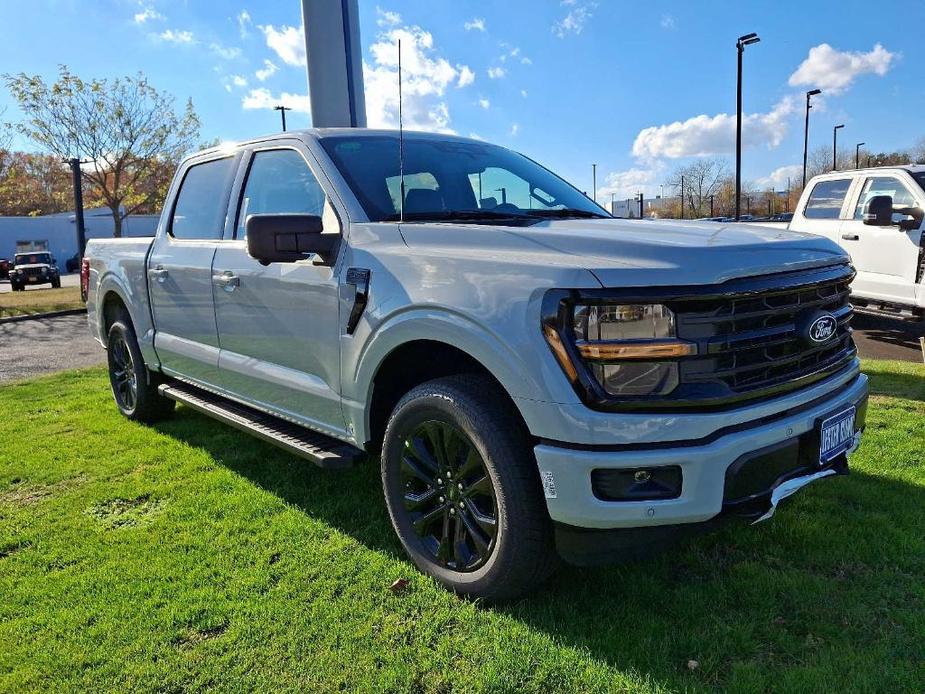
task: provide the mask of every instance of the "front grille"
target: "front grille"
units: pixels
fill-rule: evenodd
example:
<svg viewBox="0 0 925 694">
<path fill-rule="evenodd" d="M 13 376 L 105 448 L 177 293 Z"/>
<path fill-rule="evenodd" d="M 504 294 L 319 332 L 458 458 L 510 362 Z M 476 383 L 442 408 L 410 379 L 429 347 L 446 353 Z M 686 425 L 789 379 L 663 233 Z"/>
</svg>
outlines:
<svg viewBox="0 0 925 694">
<path fill-rule="evenodd" d="M 692 298 L 676 302 L 672 307 L 676 312 L 678 337 L 698 343 L 698 356 L 681 362 L 680 379 L 682 386 L 702 388 L 706 392 L 737 394 L 741 395 L 792 384 L 796 386 L 806 379 L 842 368 L 854 358 L 856 351 L 851 335 L 850 322 L 853 310 L 849 300 L 849 284 L 853 274 L 847 265 L 842 273 L 830 274 L 821 281 L 811 273 L 804 274 L 806 282 L 801 284 L 799 276 L 782 277 L 782 286 L 753 293 L 735 294 L 707 299 Z M 811 344 L 805 338 L 802 327 L 810 316 L 820 312 L 830 313 L 837 321 L 836 333 L 823 344 Z"/>
<path fill-rule="evenodd" d="M 24 275 L 27 277 L 41 277 L 43 273 L 40 268 L 28 268 L 23 270 Z"/>
</svg>

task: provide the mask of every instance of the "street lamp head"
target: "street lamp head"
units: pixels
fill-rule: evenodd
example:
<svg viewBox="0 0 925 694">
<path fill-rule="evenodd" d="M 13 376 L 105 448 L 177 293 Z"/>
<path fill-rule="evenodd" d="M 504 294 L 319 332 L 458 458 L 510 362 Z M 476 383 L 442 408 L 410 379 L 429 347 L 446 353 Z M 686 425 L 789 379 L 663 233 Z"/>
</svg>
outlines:
<svg viewBox="0 0 925 694">
<path fill-rule="evenodd" d="M 835 130 L 840 129 L 845 127 L 844 124 L 838 124 L 840 125 L 835 125 L 834 128 Z"/>
<path fill-rule="evenodd" d="M 807 97 L 809 97 L 817 95 L 823 92 L 822 91 L 821 89 L 814 89 L 806 92 Z"/>
<path fill-rule="evenodd" d="M 749 33 L 738 38 L 737 45 L 741 47 L 759 42 L 761 40 L 756 33 Z"/>
</svg>

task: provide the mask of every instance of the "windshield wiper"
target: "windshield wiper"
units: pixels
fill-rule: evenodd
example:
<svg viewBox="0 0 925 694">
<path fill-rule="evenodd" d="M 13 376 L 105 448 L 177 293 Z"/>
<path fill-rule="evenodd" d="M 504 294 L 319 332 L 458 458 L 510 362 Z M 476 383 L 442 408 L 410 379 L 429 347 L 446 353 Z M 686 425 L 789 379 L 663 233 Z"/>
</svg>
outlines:
<svg viewBox="0 0 925 694">
<path fill-rule="evenodd" d="M 525 219 L 526 215 L 513 212 L 502 212 L 491 210 L 436 210 L 434 211 L 408 212 L 404 214 L 404 221 L 419 221 L 482 220 L 492 221 L 497 220 Z M 401 215 L 397 213 L 388 216 L 382 221 L 400 221 Z"/>
<path fill-rule="evenodd" d="M 526 215 L 537 217 L 548 218 L 594 218 L 607 219 L 612 218 L 608 215 L 588 210 L 583 210 L 568 208 L 563 209 L 537 210 L 524 211 Z"/>
</svg>

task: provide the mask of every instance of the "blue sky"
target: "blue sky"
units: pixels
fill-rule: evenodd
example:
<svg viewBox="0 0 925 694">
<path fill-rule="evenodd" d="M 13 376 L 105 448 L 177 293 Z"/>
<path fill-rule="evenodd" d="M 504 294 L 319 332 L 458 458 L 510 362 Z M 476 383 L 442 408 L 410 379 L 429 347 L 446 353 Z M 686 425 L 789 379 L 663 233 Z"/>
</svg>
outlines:
<svg viewBox="0 0 925 694">
<path fill-rule="evenodd" d="M 540 160 L 586 190 L 591 189 L 591 162 L 598 163 L 598 196 L 626 197 L 640 190 L 652 197 L 673 169 L 700 154 L 733 159 L 735 96 L 735 39 L 743 33 L 759 32 L 762 42 L 746 49 L 744 98 L 746 118 L 743 176 L 762 188 L 786 185 L 786 175 L 798 173 L 802 152 L 803 92 L 818 85 L 825 90 L 812 114 L 811 147 L 831 143 L 832 124 L 845 123 L 839 139 L 848 148 L 863 140 L 876 151 L 908 147 L 925 135 L 919 116 L 925 109 L 919 30 L 925 23 L 925 3 L 917 2 L 662 2 L 634 3 L 611 0 L 524 0 L 490 3 L 441 0 L 359 0 L 370 126 L 394 124 L 395 98 L 394 39 L 403 37 L 406 123 L 424 129 L 442 129 L 507 145 Z M 310 126 L 298 0 L 34 0 L 2 3 L 0 13 L 0 70 L 54 76 L 60 62 L 82 76 L 106 77 L 143 71 L 158 88 L 172 92 L 180 102 L 191 96 L 203 122 L 202 139 L 238 140 L 278 129 L 278 114 L 268 108 L 282 101 L 296 108 L 289 116 L 290 128 Z M 19 114 L 4 89 L 0 95 L 5 120 L 15 120 Z"/>
</svg>

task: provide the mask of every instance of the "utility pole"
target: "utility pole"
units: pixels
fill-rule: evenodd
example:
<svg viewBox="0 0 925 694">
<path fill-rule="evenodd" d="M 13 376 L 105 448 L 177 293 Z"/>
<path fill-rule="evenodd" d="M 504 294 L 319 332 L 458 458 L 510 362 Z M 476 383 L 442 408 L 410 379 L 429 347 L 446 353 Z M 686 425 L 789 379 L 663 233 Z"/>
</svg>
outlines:
<svg viewBox="0 0 925 694">
<path fill-rule="evenodd" d="M 787 194 L 785 212 L 789 213 L 791 193 L 791 177 L 788 176 L 787 181 Z"/>
<path fill-rule="evenodd" d="M 739 37 L 736 44 L 737 52 L 737 103 L 736 126 L 736 187 L 735 192 L 736 204 L 735 217 L 737 221 L 740 216 L 741 174 L 742 118 L 742 65 L 745 46 L 761 41 L 756 33 L 750 33 Z"/>
<path fill-rule="evenodd" d="M 593 162 L 592 167 L 592 199 L 596 204 L 596 172 L 597 164 Z"/>
<path fill-rule="evenodd" d="M 811 107 L 811 97 L 820 94 L 822 90 L 818 89 L 814 89 L 806 92 L 806 106 L 805 117 L 804 140 L 803 165 L 802 182 L 802 188 L 805 188 L 806 184 L 808 145 L 809 114 Z"/>
<path fill-rule="evenodd" d="M 867 143 L 862 142 L 856 144 L 856 158 L 855 156 L 856 163 L 856 169 L 859 169 L 859 153 L 860 147 Z"/>
<path fill-rule="evenodd" d="M 708 197 L 710 197 L 710 216 L 711 218 L 715 216 L 714 213 L 714 197 L 716 197 L 712 194 Z"/>
<path fill-rule="evenodd" d="M 611 207 L 610 212 L 612 215 L 615 214 L 615 193 L 611 191 Z"/>
<path fill-rule="evenodd" d="M 641 191 L 637 195 L 637 199 L 639 207 L 639 218 L 642 219 L 644 218 L 644 195 Z"/>
<path fill-rule="evenodd" d="M 680 180 L 680 219 L 684 220 L 684 177 L 685 176 L 681 175 Z"/>
<path fill-rule="evenodd" d="M 286 107 L 282 105 L 278 105 L 274 107 L 274 110 L 279 111 L 281 115 L 282 125 L 282 131 L 285 132 L 287 131 L 286 120 L 286 111 L 292 110 L 291 107 Z"/>
<path fill-rule="evenodd" d="M 840 124 L 833 127 L 833 158 L 832 171 L 837 171 L 837 134 L 838 130 L 845 127 L 844 124 Z"/>
<path fill-rule="evenodd" d="M 82 176 L 80 168 L 81 162 L 78 158 L 71 158 L 65 161 L 69 164 L 71 169 L 74 193 L 75 211 L 75 221 L 79 259 L 83 258 L 86 245 L 86 234 L 83 210 L 82 185 Z"/>
</svg>

